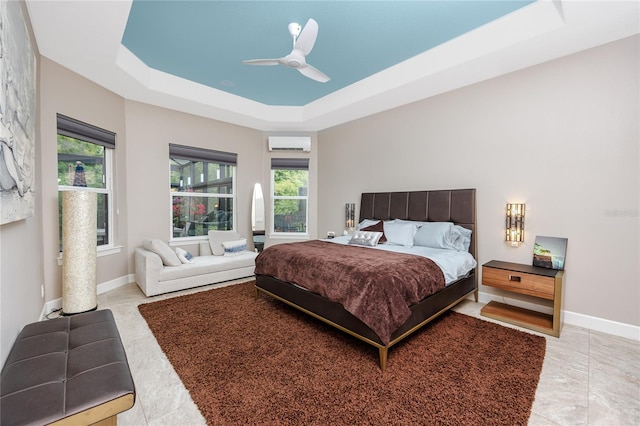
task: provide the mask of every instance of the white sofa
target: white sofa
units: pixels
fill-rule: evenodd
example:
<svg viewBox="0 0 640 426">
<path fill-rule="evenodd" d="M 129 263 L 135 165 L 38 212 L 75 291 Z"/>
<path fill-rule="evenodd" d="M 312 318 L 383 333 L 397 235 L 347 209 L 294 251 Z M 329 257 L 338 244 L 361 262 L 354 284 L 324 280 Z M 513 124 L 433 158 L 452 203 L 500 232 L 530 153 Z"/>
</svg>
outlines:
<svg viewBox="0 0 640 426">
<path fill-rule="evenodd" d="M 150 296 L 216 283 L 247 277 L 254 276 L 256 252 L 245 251 L 224 254 L 225 245 L 240 241 L 240 236 L 234 231 L 209 231 L 209 241 L 200 242 L 200 256 L 192 256 L 191 263 L 183 263 L 176 254 L 169 246 L 158 240 L 146 240 L 143 246 L 135 249 L 135 274 L 136 282 L 146 296 Z"/>
</svg>

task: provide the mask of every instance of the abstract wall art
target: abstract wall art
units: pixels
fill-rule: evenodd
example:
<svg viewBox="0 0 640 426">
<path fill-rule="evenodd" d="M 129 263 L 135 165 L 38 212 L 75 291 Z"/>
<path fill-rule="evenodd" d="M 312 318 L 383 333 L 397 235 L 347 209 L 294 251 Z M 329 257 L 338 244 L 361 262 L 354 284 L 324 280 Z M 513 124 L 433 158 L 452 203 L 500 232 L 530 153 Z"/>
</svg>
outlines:
<svg viewBox="0 0 640 426">
<path fill-rule="evenodd" d="M 34 216 L 34 196 L 33 192 L 35 152 L 36 122 L 36 59 L 30 36 L 22 9 L 22 2 L 12 1 L 1 1 L 0 6 L 0 185 L 0 225 Z"/>
</svg>

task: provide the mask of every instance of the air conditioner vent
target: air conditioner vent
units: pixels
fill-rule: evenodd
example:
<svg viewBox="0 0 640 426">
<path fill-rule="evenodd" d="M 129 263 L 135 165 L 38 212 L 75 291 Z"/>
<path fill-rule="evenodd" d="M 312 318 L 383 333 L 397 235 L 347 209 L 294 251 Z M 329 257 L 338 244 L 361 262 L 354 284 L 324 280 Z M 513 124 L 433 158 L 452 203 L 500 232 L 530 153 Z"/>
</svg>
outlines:
<svg viewBox="0 0 640 426">
<path fill-rule="evenodd" d="M 269 151 L 292 151 L 311 152 L 311 144 L 310 137 L 304 136 L 270 136 L 268 139 L 268 147 Z"/>
</svg>

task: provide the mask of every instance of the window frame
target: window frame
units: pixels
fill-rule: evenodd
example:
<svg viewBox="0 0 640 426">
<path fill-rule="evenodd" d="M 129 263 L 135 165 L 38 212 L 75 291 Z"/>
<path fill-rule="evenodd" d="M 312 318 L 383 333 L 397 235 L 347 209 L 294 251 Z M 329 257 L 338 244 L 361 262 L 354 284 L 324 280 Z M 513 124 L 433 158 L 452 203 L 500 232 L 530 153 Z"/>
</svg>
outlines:
<svg viewBox="0 0 640 426">
<path fill-rule="evenodd" d="M 226 198 L 231 199 L 232 205 L 232 230 L 237 230 L 237 164 L 237 154 L 189 146 L 173 144 L 169 144 L 169 231 L 169 242 L 181 244 L 192 241 L 202 241 L 208 239 L 208 235 L 200 235 L 179 237 L 174 236 L 173 211 L 173 201 L 174 197 L 198 198 Z M 172 191 L 171 186 L 171 162 L 173 158 L 188 160 L 195 162 L 212 163 L 231 166 L 231 194 L 202 192 L 178 191 Z"/>
<path fill-rule="evenodd" d="M 104 188 L 81 187 L 70 185 L 58 185 L 58 199 L 61 191 L 80 191 L 93 192 L 106 195 L 107 209 L 106 234 L 107 244 L 98 245 L 97 240 L 98 234 L 96 234 L 96 250 L 99 256 L 119 251 L 114 241 L 114 210 L 114 186 L 113 179 L 114 173 L 115 133 L 57 113 L 56 145 L 58 135 L 68 137 L 83 142 L 102 146 L 104 149 Z M 60 252 L 60 255 L 64 254 L 64 246 Z M 60 224 L 58 230 L 58 234 L 61 235 Z M 59 239 L 59 246 L 63 245 Z"/>
<path fill-rule="evenodd" d="M 271 158 L 270 183 L 271 190 L 270 193 L 270 236 L 283 238 L 300 237 L 308 238 L 309 234 L 309 190 L 310 182 L 309 159 L 296 157 L 296 158 Z M 277 232 L 275 229 L 275 206 L 276 200 L 304 200 L 306 205 L 305 212 L 305 232 Z M 289 196 L 275 195 L 275 170 L 305 170 L 307 173 L 307 195 L 303 196 Z"/>
</svg>

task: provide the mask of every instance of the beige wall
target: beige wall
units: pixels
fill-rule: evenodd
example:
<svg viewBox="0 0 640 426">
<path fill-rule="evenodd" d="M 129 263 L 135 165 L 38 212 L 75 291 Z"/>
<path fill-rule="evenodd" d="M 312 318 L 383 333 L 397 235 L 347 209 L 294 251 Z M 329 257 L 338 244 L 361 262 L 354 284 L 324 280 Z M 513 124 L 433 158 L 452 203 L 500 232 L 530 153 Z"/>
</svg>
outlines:
<svg viewBox="0 0 640 426">
<path fill-rule="evenodd" d="M 127 168 L 125 127 L 124 100 L 119 96 L 51 61 L 43 57 L 41 59 L 40 123 L 41 145 L 41 171 L 43 179 L 41 194 L 43 205 L 42 221 L 43 225 L 43 257 L 45 276 L 45 299 L 49 301 L 61 298 L 61 267 L 57 259 L 59 255 L 58 216 L 57 152 L 57 129 L 56 114 L 59 113 L 116 133 L 116 146 L 114 162 L 116 166 L 113 178 L 114 202 L 114 245 L 128 247 L 128 237 L 126 216 Z M 119 253 L 98 257 L 97 266 L 97 282 L 102 283 L 114 280 L 127 275 L 129 269 L 125 249 Z"/>
<path fill-rule="evenodd" d="M 127 216 L 130 246 L 128 250 L 131 257 L 135 247 L 140 246 L 145 238 L 159 238 L 165 241 L 170 240 L 169 158 L 169 143 L 237 153 L 236 188 L 237 216 L 236 228 L 240 234 L 249 238 L 251 229 L 251 205 L 254 183 L 262 181 L 264 173 L 264 158 L 266 151 L 262 142 L 262 133 L 256 130 L 131 101 L 126 101 L 126 138 L 128 142 L 126 149 L 128 185 L 127 189 L 129 210 Z M 184 246 L 197 254 L 197 244 Z M 130 257 L 130 272 L 133 272 L 133 258 Z"/>
<path fill-rule="evenodd" d="M 623 40 L 320 132 L 319 137 L 319 234 L 343 230 L 344 202 L 359 202 L 359 194 L 364 191 L 477 188 L 479 264 L 495 259 L 531 264 L 535 235 L 568 237 L 564 309 L 576 313 L 638 326 L 640 322 L 639 233 L 639 36 Z M 526 243 L 515 249 L 503 243 L 504 211 L 506 202 L 526 202 Z M 482 292 L 495 293 L 494 288 L 480 287 Z"/>
</svg>

